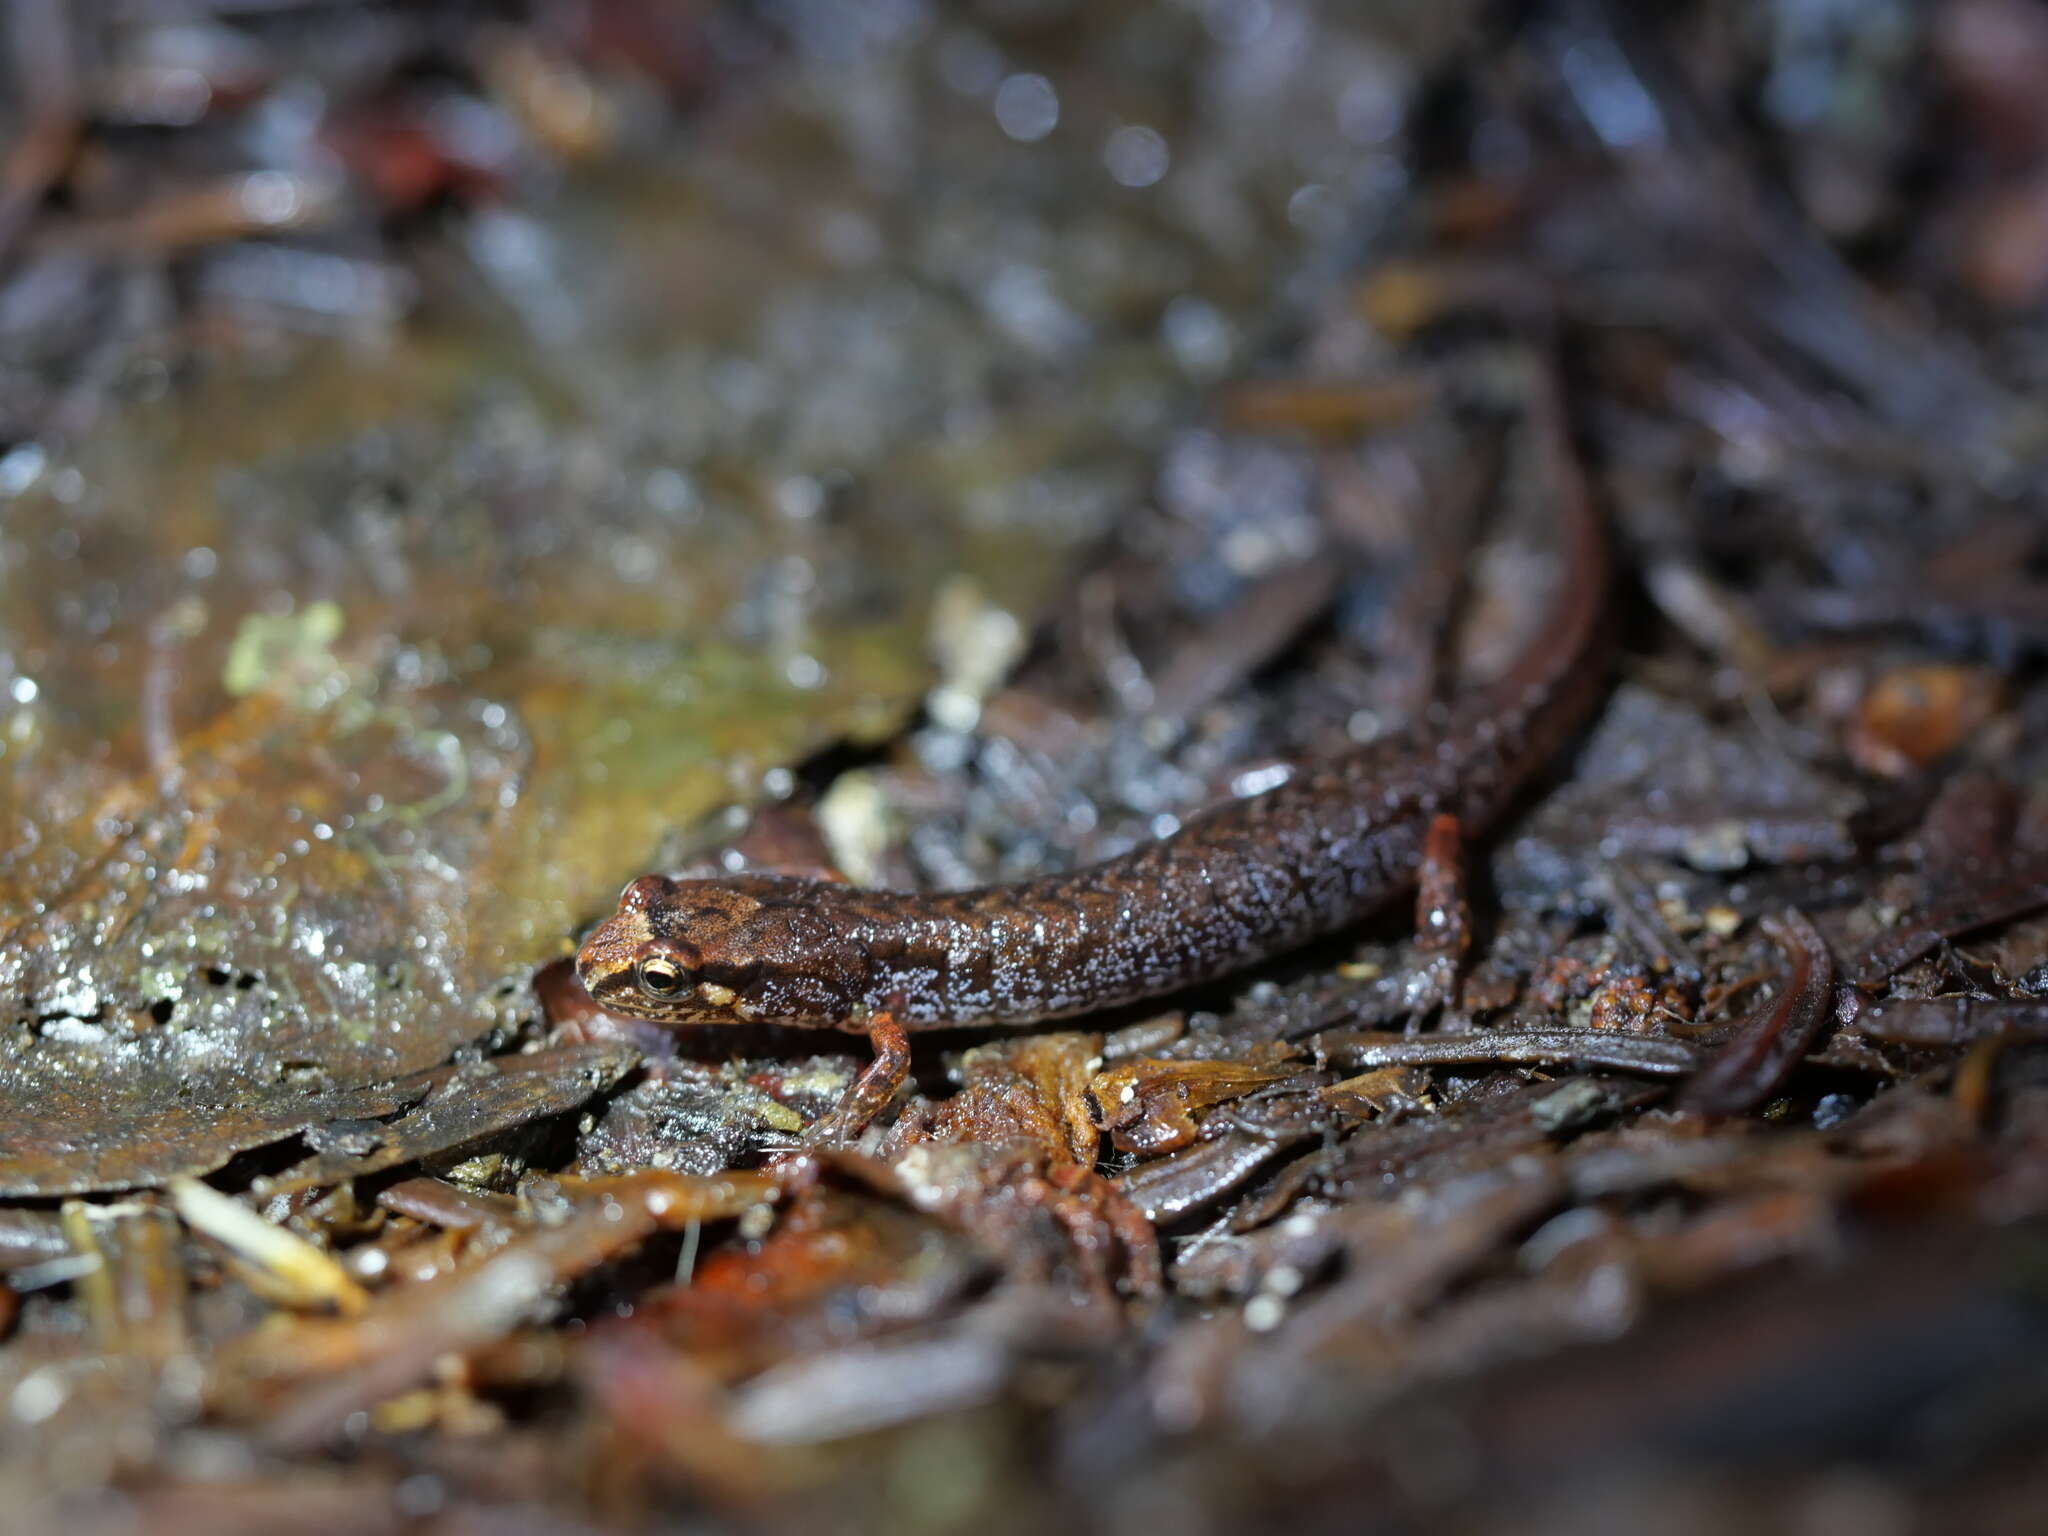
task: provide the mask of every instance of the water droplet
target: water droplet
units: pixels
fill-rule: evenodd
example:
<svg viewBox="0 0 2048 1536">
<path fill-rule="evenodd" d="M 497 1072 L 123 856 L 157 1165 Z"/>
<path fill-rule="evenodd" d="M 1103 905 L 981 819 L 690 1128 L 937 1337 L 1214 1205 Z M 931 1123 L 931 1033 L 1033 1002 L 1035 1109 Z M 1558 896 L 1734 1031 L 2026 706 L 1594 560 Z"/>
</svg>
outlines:
<svg viewBox="0 0 2048 1536">
<path fill-rule="evenodd" d="M 1148 187 L 1158 182 L 1166 173 L 1170 163 L 1169 147 L 1164 137 L 1154 129 L 1137 125 L 1125 125 L 1111 134 L 1104 148 L 1104 159 L 1111 176 L 1122 185 L 1132 188 Z"/>
<path fill-rule="evenodd" d="M 1041 140 L 1051 133 L 1057 124 L 1060 110 L 1057 91 L 1043 75 L 1020 73 L 1007 77 L 997 89 L 994 102 L 995 115 L 1002 130 L 1013 139 L 1027 143 Z"/>
</svg>

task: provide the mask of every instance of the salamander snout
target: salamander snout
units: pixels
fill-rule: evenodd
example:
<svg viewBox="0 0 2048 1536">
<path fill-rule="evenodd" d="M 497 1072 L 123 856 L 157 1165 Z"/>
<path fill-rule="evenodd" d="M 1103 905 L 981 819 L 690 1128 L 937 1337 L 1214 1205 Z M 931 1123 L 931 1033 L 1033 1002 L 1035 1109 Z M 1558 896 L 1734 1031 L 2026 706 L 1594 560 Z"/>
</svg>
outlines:
<svg viewBox="0 0 2048 1536">
<path fill-rule="evenodd" d="M 594 999 L 610 1011 L 664 1023 L 730 1022 L 756 1016 L 739 989 L 746 966 L 731 954 L 739 930 L 760 907 L 756 898 L 716 882 L 674 881 L 650 874 L 634 881 L 622 892 L 618 909 L 587 936 L 576 959 L 577 975 Z"/>
<path fill-rule="evenodd" d="M 862 1014 L 863 950 L 842 940 L 827 910 L 842 888 L 788 877 L 750 874 L 720 879 L 672 880 L 650 874 L 627 885 L 615 913 L 590 933 L 577 956 L 577 974 L 594 999 L 609 1011 L 663 1023 L 772 1022 L 805 1026 L 853 1026 Z"/>
</svg>

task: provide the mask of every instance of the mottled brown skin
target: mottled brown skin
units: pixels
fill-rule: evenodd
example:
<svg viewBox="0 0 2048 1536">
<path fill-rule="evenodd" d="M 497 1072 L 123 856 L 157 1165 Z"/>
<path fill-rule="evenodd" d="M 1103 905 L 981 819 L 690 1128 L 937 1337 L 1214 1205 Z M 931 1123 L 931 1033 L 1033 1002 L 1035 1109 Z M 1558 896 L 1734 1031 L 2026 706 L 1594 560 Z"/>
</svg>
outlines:
<svg viewBox="0 0 2048 1536">
<path fill-rule="evenodd" d="M 1603 611 L 1611 571 L 1605 531 L 1558 429 L 1548 445 L 1563 525 L 1564 579 L 1539 636 L 1508 675 L 1452 709 L 1442 720 L 1339 756 L 1301 764 L 1281 786 L 1194 815 L 1177 833 L 1086 869 L 1015 884 L 938 894 L 869 890 L 837 882 L 761 875 L 679 881 L 645 875 L 626 888 L 617 913 L 592 932 L 577 959 L 578 976 L 605 1009 L 673 1025 L 742 1021 L 863 1029 L 885 1014 L 906 1028 L 1026 1023 L 1089 1012 L 1210 981 L 1356 922 L 1412 887 L 1432 819 L 1449 814 L 1468 832 L 1489 824 L 1586 718 L 1604 683 Z"/>
</svg>

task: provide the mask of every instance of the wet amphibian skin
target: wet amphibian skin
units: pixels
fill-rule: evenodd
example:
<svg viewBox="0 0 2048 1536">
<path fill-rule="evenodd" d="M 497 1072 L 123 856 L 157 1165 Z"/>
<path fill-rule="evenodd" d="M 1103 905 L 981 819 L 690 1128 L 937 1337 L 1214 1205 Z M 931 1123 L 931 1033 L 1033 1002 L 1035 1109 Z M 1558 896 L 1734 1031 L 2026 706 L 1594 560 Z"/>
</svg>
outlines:
<svg viewBox="0 0 2048 1536">
<path fill-rule="evenodd" d="M 833 880 L 760 875 L 689 881 L 647 875 L 627 886 L 616 913 L 590 934 L 577 959 L 578 976 L 604 1009 L 671 1025 L 743 1021 L 875 1031 L 965 1025 L 1020 1024 L 1090 1012 L 1213 980 L 1355 922 L 1412 887 L 1431 822 L 1448 814 L 1469 830 L 1488 824 L 1582 722 L 1601 692 L 1605 671 L 1602 616 L 1611 563 L 1606 533 L 1554 420 L 1543 445 L 1555 464 L 1565 576 L 1538 636 L 1507 674 L 1420 729 L 1296 767 L 1280 785 L 1193 816 L 1177 833 L 1088 868 L 1009 885 L 933 894 L 864 889 Z"/>
</svg>

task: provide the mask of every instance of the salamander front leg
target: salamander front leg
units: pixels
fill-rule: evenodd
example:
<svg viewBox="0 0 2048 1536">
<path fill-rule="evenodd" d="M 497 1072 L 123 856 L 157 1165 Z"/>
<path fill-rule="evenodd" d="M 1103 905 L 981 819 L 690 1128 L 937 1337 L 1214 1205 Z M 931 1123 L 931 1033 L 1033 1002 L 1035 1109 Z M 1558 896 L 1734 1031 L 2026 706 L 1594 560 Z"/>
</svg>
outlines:
<svg viewBox="0 0 2048 1536">
<path fill-rule="evenodd" d="M 807 1128 L 802 1141 L 805 1149 L 840 1147 L 857 1138 L 894 1097 L 907 1078 L 911 1059 L 910 1045 L 904 1029 L 890 1010 L 873 1013 L 867 1030 L 874 1057 L 861 1071 L 838 1104 Z"/>
</svg>

